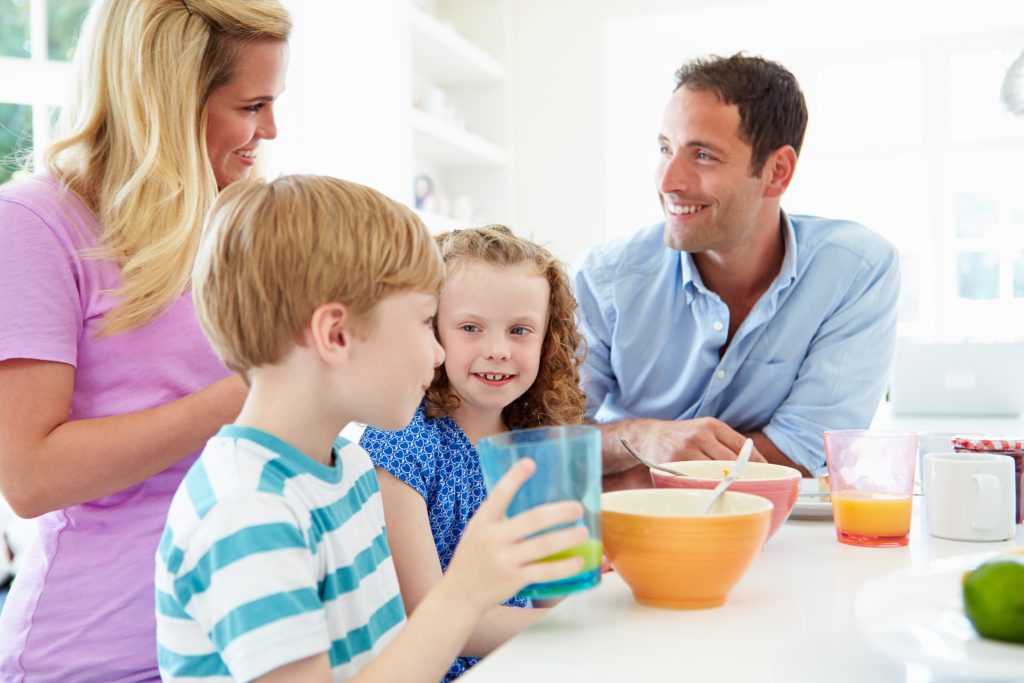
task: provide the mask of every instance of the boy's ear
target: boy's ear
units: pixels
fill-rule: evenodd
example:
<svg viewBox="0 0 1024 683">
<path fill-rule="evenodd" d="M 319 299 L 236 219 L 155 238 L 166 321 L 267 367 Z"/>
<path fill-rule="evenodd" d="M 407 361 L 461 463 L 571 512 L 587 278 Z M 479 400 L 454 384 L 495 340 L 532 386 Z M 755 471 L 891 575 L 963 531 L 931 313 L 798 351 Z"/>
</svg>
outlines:
<svg viewBox="0 0 1024 683">
<path fill-rule="evenodd" d="M 313 313 L 307 334 L 310 338 L 310 344 L 317 352 L 324 361 L 331 365 L 337 365 L 347 360 L 351 351 L 352 333 L 351 327 L 352 319 L 350 312 L 344 304 L 336 302 L 321 304 Z"/>
</svg>

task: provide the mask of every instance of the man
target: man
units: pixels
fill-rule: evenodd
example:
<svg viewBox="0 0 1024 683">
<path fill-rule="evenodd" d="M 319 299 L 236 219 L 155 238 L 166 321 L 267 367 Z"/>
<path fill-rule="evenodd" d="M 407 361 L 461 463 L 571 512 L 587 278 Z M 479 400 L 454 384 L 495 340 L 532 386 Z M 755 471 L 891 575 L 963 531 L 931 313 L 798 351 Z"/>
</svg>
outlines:
<svg viewBox="0 0 1024 683">
<path fill-rule="evenodd" d="M 585 255 L 574 279 L 588 351 L 583 380 L 588 397 L 588 415 L 602 424 L 606 488 L 650 485 L 648 472 L 624 451 L 619 437 L 626 437 L 643 455 L 660 462 L 691 459 L 735 459 L 746 436 L 754 439 L 757 459 L 794 466 L 806 476 L 824 469 L 823 429 L 867 427 L 881 398 L 894 346 L 899 278 L 897 253 L 887 241 L 856 223 L 785 214 L 780 199 L 792 180 L 807 121 L 806 103 L 793 75 L 779 64 L 740 54 L 699 60 L 682 66 L 658 136 L 660 159 L 655 177 L 666 220 L 626 238 L 599 245 Z"/>
</svg>

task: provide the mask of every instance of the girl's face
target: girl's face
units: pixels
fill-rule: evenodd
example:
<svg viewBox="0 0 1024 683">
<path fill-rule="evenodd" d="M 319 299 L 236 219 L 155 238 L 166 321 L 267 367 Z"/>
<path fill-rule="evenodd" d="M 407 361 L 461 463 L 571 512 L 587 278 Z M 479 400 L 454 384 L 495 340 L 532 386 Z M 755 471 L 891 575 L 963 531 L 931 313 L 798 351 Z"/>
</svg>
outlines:
<svg viewBox="0 0 1024 683">
<path fill-rule="evenodd" d="M 452 389 L 461 401 L 456 417 L 477 417 L 488 420 L 500 415 L 501 410 L 526 392 L 537 378 L 542 346 L 547 330 L 550 290 L 547 280 L 525 266 L 500 267 L 478 262 L 457 264 L 446 281 L 439 301 L 437 326 L 441 344 L 445 352 L 445 370 Z"/>
<path fill-rule="evenodd" d="M 207 150 L 219 190 L 247 176 L 255 163 L 259 142 L 264 139 L 273 139 L 277 135 L 273 106 L 276 97 L 283 91 L 287 59 L 287 43 L 275 40 L 260 40 L 247 43 L 240 47 L 233 77 L 229 82 L 213 91 L 207 102 L 207 119 L 206 140 Z"/>
</svg>

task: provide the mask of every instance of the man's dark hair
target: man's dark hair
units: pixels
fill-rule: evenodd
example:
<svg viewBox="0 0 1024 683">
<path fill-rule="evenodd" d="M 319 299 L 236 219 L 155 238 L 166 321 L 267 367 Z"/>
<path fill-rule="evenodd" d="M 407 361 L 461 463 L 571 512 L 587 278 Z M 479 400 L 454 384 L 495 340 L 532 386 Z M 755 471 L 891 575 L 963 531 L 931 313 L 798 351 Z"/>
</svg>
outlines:
<svg viewBox="0 0 1024 683">
<path fill-rule="evenodd" d="M 769 155 L 783 145 L 791 145 L 799 156 L 807 122 L 808 114 L 805 99 L 793 74 L 780 64 L 760 57 L 751 57 L 738 53 L 730 57 L 713 56 L 694 60 L 683 65 L 676 73 L 676 90 L 683 87 L 693 91 L 712 91 L 727 105 L 737 105 L 740 117 L 740 135 L 752 148 L 751 174 L 759 175 Z"/>
</svg>

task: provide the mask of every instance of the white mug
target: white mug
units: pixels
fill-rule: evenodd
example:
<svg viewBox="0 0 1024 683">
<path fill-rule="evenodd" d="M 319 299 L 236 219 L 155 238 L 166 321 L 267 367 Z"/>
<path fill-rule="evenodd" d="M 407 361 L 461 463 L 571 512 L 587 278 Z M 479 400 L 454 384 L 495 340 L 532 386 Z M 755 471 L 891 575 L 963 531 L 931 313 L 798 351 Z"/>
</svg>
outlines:
<svg viewBox="0 0 1024 683">
<path fill-rule="evenodd" d="M 936 537 L 954 540 L 975 541 L 999 541 L 1011 538 L 1015 535 L 1015 499 L 1014 462 L 1011 457 L 997 454 L 965 453 L 929 453 L 924 456 L 924 490 L 929 532 Z"/>
</svg>

